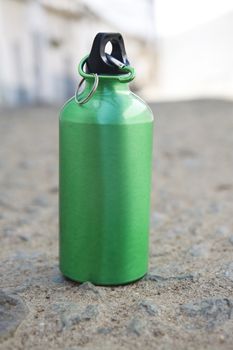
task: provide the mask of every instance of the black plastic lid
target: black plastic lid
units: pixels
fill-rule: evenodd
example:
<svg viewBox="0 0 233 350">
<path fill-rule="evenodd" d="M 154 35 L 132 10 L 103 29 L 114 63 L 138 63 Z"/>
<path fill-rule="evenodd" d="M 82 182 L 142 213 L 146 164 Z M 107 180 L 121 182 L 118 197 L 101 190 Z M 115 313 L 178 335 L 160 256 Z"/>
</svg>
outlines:
<svg viewBox="0 0 233 350">
<path fill-rule="evenodd" d="M 123 37 L 120 33 L 98 33 L 94 39 L 91 51 L 86 63 L 88 73 L 96 73 L 102 75 L 114 75 L 123 74 L 120 69 L 120 67 L 129 65 L 129 61 L 128 61 L 125 49 Z M 111 42 L 112 46 L 112 51 L 110 55 L 105 52 L 105 48 L 108 42 Z"/>
</svg>

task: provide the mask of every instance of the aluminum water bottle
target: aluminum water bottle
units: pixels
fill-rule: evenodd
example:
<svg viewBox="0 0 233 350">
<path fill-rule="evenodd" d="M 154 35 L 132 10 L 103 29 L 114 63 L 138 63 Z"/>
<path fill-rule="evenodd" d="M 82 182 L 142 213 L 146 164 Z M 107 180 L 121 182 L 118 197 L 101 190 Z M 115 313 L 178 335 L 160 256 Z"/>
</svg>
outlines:
<svg viewBox="0 0 233 350">
<path fill-rule="evenodd" d="M 152 160 L 153 116 L 149 107 L 129 89 L 129 82 L 135 78 L 134 70 L 130 65 L 126 55 L 123 39 L 119 33 L 100 33 L 95 37 L 90 54 L 82 59 L 79 65 L 79 73 L 83 78 L 74 97 L 69 100 L 62 108 L 60 116 L 60 189 L 59 193 L 60 211 L 60 270 L 66 277 L 79 282 L 89 281 L 98 285 L 116 285 L 128 283 L 137 280 L 146 274 L 148 266 L 150 201 Z M 105 48 L 108 41 L 113 45 L 111 54 L 105 53 Z M 81 93 L 79 91 L 83 81 L 86 85 Z"/>
</svg>

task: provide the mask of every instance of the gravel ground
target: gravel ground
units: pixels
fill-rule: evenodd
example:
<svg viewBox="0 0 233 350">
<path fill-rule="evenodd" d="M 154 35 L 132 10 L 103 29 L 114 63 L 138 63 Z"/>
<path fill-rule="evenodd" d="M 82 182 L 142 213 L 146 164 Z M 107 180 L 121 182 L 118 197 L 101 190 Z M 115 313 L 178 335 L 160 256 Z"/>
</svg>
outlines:
<svg viewBox="0 0 233 350">
<path fill-rule="evenodd" d="M 112 287 L 97 287 L 87 282 L 81 285 L 64 279 L 58 270 L 58 166 L 57 162 L 58 150 L 58 110 L 54 108 L 30 108 L 15 110 L 1 110 L 0 127 L 0 216 L 1 238 L 0 266 L 1 280 L 0 303 L 0 349 L 44 349 L 87 350 L 145 349 L 232 349 L 233 335 L 233 213 L 232 209 L 233 195 L 233 103 L 214 100 L 201 100 L 172 103 L 159 103 L 152 106 L 156 119 L 155 127 L 154 164 L 151 222 L 150 272 L 144 279 L 126 286 Z"/>
</svg>

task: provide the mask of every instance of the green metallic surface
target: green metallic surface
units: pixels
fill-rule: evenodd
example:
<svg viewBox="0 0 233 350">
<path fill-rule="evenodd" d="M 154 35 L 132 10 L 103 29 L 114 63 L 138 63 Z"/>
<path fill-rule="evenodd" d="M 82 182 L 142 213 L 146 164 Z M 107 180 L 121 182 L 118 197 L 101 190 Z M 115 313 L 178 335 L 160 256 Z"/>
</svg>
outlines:
<svg viewBox="0 0 233 350">
<path fill-rule="evenodd" d="M 147 272 L 148 260 L 148 243 L 152 157 L 153 114 L 145 103 L 129 90 L 128 83 L 122 82 L 116 76 L 108 77 L 100 76 L 99 86 L 93 97 L 85 105 L 78 105 L 74 99 L 69 100 L 62 109 L 60 117 L 60 268 L 63 274 L 71 279 L 82 282 L 89 281 L 95 284 L 106 285 L 114 285 L 127 283 L 140 278 Z M 89 74 L 86 78 L 86 86 L 82 96 L 88 93 L 93 83 L 93 79 Z"/>
</svg>

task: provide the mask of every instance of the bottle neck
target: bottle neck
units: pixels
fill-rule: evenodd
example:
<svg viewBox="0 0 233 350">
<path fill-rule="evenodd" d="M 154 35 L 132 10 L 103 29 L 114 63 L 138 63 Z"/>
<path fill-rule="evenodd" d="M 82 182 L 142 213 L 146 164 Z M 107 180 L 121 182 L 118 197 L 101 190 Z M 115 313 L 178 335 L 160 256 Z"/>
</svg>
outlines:
<svg viewBox="0 0 233 350">
<path fill-rule="evenodd" d="M 129 87 L 129 83 L 123 83 L 119 81 L 115 78 L 110 79 L 112 78 L 99 77 L 99 80 L 97 88 L 95 94 L 99 94 L 98 93 L 102 94 L 115 93 L 115 92 L 120 93 L 127 93 L 130 91 Z M 85 82 L 85 86 L 84 90 L 89 91 L 92 89 L 93 85 L 93 79 L 86 79 Z"/>
</svg>

